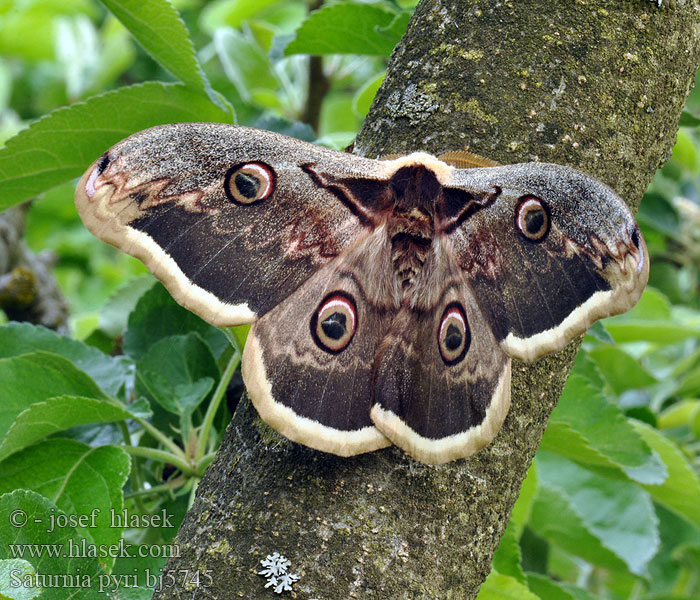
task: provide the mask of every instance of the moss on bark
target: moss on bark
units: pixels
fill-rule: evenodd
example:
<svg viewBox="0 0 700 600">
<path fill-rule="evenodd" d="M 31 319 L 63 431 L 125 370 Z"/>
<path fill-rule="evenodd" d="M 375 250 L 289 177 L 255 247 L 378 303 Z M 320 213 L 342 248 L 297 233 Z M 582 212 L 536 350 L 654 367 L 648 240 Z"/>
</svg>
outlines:
<svg viewBox="0 0 700 600">
<path fill-rule="evenodd" d="M 317 600 L 473 598 L 490 570 L 490 562 L 577 350 L 577 343 L 530 366 L 514 363 L 512 408 L 496 441 L 470 459 L 436 468 L 418 464 L 393 448 L 346 460 L 322 454 L 284 440 L 261 423 L 246 400 L 237 411 L 218 454 L 200 486 L 198 496 L 176 539 L 181 554 L 166 566 L 177 577 L 177 569 L 211 570 L 212 585 L 187 586 L 196 598 L 275 598 L 256 572 L 264 555 L 277 551 L 291 559 L 291 570 L 302 574 L 292 596 Z M 505 163 L 538 160 L 572 165 L 602 179 L 617 190 L 632 207 L 637 205 L 656 168 L 670 153 L 680 114 L 698 66 L 700 8 L 698 0 L 665 2 L 661 8 L 643 0 L 534 0 L 530 1 L 428 0 L 420 3 L 407 33 L 392 56 L 389 72 L 356 143 L 356 151 L 368 156 L 422 150 L 436 153 L 465 148 Z M 182 597 L 183 589 L 164 588 L 155 598 Z"/>
</svg>

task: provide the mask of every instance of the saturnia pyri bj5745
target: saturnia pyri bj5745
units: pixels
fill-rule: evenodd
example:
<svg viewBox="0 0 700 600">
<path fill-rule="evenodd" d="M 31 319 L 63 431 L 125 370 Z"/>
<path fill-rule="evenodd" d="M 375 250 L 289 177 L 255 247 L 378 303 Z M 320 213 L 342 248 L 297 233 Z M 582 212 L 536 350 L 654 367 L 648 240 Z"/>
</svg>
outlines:
<svg viewBox="0 0 700 600">
<path fill-rule="evenodd" d="M 473 454 L 490 441 L 500 429 L 510 403 L 511 357 L 529 362 L 562 347 L 600 318 L 626 311 L 637 302 L 648 278 L 649 258 L 639 229 L 623 201 L 603 183 L 566 166 L 532 163 L 469 169 L 456 168 L 428 154 L 417 153 L 391 160 L 375 160 L 326 149 L 274 133 L 231 125 L 197 123 L 160 126 L 132 135 L 105 152 L 84 174 L 75 193 L 78 212 L 92 233 L 143 261 L 179 303 L 218 327 L 253 323 L 243 354 L 242 372 L 249 394 L 261 417 L 286 437 L 320 450 L 348 456 L 396 444 L 422 462 L 437 464 Z"/>
</svg>

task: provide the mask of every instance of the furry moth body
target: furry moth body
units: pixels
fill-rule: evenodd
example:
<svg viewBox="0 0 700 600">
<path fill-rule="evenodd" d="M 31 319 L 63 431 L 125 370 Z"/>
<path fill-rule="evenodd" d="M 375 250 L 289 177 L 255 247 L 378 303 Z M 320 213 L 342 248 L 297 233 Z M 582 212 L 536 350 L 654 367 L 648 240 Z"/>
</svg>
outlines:
<svg viewBox="0 0 700 600">
<path fill-rule="evenodd" d="M 86 226 L 97 236 L 142 260 L 180 303 L 218 327 L 254 322 L 244 352 L 242 368 L 245 384 L 261 417 L 286 437 L 323 451 L 348 456 L 396 444 L 422 462 L 437 464 L 474 454 L 496 435 L 509 408 L 511 356 L 528 362 L 562 347 L 600 318 L 626 311 L 636 303 L 647 281 L 649 262 L 645 244 L 630 211 L 614 192 L 593 178 L 563 166 L 536 163 L 459 170 L 423 152 L 382 162 L 330 150 L 266 131 L 216 124 L 176 124 L 140 131 L 111 148 L 86 171 L 76 190 L 76 206 Z"/>
</svg>

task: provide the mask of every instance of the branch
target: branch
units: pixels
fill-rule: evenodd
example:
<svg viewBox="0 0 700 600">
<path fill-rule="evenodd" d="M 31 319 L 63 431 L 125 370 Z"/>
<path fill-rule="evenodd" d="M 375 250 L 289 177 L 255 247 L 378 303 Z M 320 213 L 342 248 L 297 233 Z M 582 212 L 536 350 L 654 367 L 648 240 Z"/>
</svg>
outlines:
<svg viewBox="0 0 700 600">
<path fill-rule="evenodd" d="M 310 125 L 317 134 L 320 120 L 322 103 L 330 88 L 330 82 L 323 69 L 323 56 L 311 56 L 309 59 L 309 74 L 307 96 L 305 108 L 300 120 Z M 309 5 L 308 13 L 320 8 L 323 4 L 323 0 L 313 0 Z"/>
<path fill-rule="evenodd" d="M 0 307 L 10 320 L 26 321 L 62 331 L 67 325 L 67 304 L 50 271 L 55 259 L 52 253 L 44 252 L 37 255 L 30 251 L 22 240 L 26 214 L 30 205 L 26 204 L 0 213 Z"/>
</svg>

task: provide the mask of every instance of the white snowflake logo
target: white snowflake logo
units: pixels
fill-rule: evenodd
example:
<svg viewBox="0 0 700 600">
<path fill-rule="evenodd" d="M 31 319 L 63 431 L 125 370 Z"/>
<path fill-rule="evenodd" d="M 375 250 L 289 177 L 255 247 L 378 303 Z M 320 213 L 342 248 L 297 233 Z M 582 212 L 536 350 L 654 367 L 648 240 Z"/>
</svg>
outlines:
<svg viewBox="0 0 700 600">
<path fill-rule="evenodd" d="M 267 581 L 264 587 L 266 588 L 273 587 L 275 593 L 280 594 L 285 591 L 291 591 L 294 583 L 299 580 L 299 574 L 289 573 L 287 571 L 291 563 L 288 559 L 277 552 L 275 552 L 259 562 L 265 568 L 257 573 L 267 578 Z"/>
</svg>

